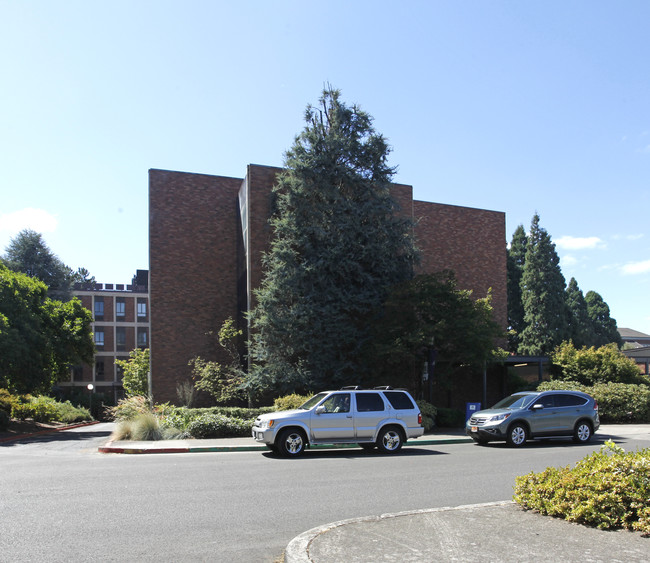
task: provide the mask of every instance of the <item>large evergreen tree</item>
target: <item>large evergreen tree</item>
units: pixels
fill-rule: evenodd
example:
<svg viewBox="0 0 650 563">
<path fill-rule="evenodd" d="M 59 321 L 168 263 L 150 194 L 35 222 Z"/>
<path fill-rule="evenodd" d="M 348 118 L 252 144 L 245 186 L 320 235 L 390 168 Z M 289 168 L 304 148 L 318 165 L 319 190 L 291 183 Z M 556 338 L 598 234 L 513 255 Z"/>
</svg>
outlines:
<svg viewBox="0 0 650 563">
<path fill-rule="evenodd" d="M 249 377 L 248 385 L 281 391 L 314 390 L 355 382 L 367 369 L 361 354 L 371 338 L 371 322 L 392 285 L 410 278 L 416 253 L 412 235 L 412 221 L 400 215 L 389 190 L 394 171 L 387 163 L 389 148 L 384 137 L 374 131 L 371 117 L 356 106 L 349 107 L 341 101 L 339 90 L 325 89 L 318 107 L 308 106 L 305 114 L 306 126 L 285 156 L 285 168 L 274 189 L 277 210 L 271 220 L 273 235 L 270 250 L 264 257 L 265 277 L 256 295 L 258 305 L 251 315 L 252 327 L 250 351 L 255 367 Z"/>
<path fill-rule="evenodd" d="M 555 246 L 546 230 L 539 226 L 539 215 L 535 214 L 531 224 L 521 284 L 525 326 L 521 334 L 519 353 L 533 355 L 550 354 L 555 347 L 567 337 L 565 291 L 565 280 L 561 272 Z"/>
<path fill-rule="evenodd" d="M 592 345 L 598 347 L 611 343 L 616 343 L 619 348 L 623 345 L 622 339 L 618 331 L 616 320 L 610 316 L 610 310 L 608 305 L 598 293 L 594 291 L 588 291 L 585 298 L 588 314 L 592 324 L 594 335 L 594 340 Z"/>
<path fill-rule="evenodd" d="M 568 338 L 572 341 L 576 348 L 595 346 L 595 335 L 592 322 L 589 316 L 588 311 L 587 303 L 582 291 L 579 287 L 575 278 L 571 278 L 566 290 L 566 300 L 568 319 Z"/>
<path fill-rule="evenodd" d="M 519 225 L 515 231 L 509 248 L 507 254 L 507 289 L 508 309 L 509 339 L 510 350 L 516 353 L 519 345 L 521 333 L 524 327 L 524 311 L 522 299 L 521 284 L 525 261 L 527 245 L 527 237 L 523 225 Z"/>
</svg>

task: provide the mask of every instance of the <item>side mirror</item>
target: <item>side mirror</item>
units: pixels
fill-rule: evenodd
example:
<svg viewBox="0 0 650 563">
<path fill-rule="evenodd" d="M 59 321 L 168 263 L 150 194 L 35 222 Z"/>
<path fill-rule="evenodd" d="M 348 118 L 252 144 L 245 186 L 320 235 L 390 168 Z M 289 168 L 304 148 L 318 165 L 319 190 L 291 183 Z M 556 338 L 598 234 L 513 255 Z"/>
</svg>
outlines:
<svg viewBox="0 0 650 563">
<path fill-rule="evenodd" d="M 325 407 L 322 405 L 321 405 L 316 408 L 315 412 L 317 415 L 321 415 L 321 414 L 325 413 Z"/>
<path fill-rule="evenodd" d="M 531 408 L 531 410 L 540 410 L 544 408 L 544 406 L 543 405 L 538 403 L 539 404 L 534 404 Z"/>
</svg>

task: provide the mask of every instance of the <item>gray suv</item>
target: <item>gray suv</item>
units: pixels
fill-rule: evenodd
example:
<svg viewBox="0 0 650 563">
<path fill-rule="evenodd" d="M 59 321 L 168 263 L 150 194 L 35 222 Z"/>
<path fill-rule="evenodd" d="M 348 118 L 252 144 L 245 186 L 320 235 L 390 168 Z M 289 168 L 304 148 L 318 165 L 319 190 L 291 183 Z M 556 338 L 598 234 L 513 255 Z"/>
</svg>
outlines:
<svg viewBox="0 0 650 563">
<path fill-rule="evenodd" d="M 516 393 L 500 401 L 490 409 L 478 411 L 471 416 L 466 424 L 466 432 L 477 444 L 484 444 L 490 441 L 506 441 L 510 446 L 517 447 L 524 445 L 528 439 L 556 437 L 572 437 L 578 443 L 587 443 L 600 425 L 597 402 L 588 394 L 576 391 L 545 391 L 543 392 L 526 392 Z"/>
<path fill-rule="evenodd" d="M 338 444 L 357 443 L 367 451 L 376 448 L 385 453 L 396 453 L 408 439 L 421 436 L 424 432 L 420 410 L 408 391 L 386 387 L 365 390 L 357 387 L 345 387 L 339 390 L 321 392 L 311 398 L 297 409 L 264 414 L 257 418 L 252 429 L 254 440 L 265 444 L 273 451 L 287 457 L 294 457 L 302 454 L 305 448 L 313 444 Z"/>
</svg>

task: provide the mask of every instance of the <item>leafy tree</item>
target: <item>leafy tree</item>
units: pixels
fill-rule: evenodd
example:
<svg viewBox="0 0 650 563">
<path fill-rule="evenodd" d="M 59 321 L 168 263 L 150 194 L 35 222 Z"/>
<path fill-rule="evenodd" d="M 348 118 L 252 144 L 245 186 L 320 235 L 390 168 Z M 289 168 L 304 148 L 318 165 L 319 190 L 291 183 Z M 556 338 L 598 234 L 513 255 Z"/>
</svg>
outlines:
<svg viewBox="0 0 650 563">
<path fill-rule="evenodd" d="M 342 102 L 339 90 L 327 89 L 322 94 L 319 108 L 308 106 L 305 114 L 306 126 L 285 156 L 285 170 L 279 177 L 274 191 L 277 211 L 270 221 L 274 234 L 269 251 L 264 257 L 265 277 L 256 295 L 258 304 L 251 315 L 252 327 L 250 353 L 256 365 L 247 383 L 251 387 L 270 388 L 284 393 L 335 386 L 357 378 L 369 369 L 362 360 L 364 347 L 369 343 L 374 313 L 385 299 L 391 285 L 411 278 L 416 252 L 412 236 L 412 221 L 399 214 L 396 203 L 389 192 L 394 170 L 387 163 L 389 148 L 384 137 L 374 131 L 371 117 L 356 106 L 349 107 Z"/>
<path fill-rule="evenodd" d="M 579 349 L 570 342 L 563 342 L 552 352 L 552 377 L 557 380 L 572 381 L 585 385 L 590 386 L 600 383 L 647 383 L 647 378 L 642 377 L 636 363 L 619 351 L 615 343 L 611 343 L 598 348 L 594 347 L 589 348 L 585 347 Z"/>
<path fill-rule="evenodd" d="M 588 314 L 592 324 L 595 335 L 595 339 L 593 343 L 596 346 L 602 346 L 609 343 L 614 343 L 620 348 L 623 344 L 622 339 L 618 331 L 615 319 L 611 318 L 609 306 L 607 305 L 599 294 L 593 291 L 588 291 L 585 297 Z"/>
<path fill-rule="evenodd" d="M 149 378 L 148 376 L 150 368 L 150 352 L 148 348 L 144 349 L 136 348 L 130 352 L 128 360 L 116 360 L 116 364 L 122 368 L 123 372 L 123 386 L 127 397 L 140 396 L 149 396 Z"/>
<path fill-rule="evenodd" d="M 242 400 L 245 394 L 242 388 L 244 381 L 244 371 L 242 366 L 237 344 L 238 339 L 243 335 L 242 331 L 236 328 L 232 318 L 227 318 L 218 332 L 219 345 L 223 347 L 230 358 L 230 363 L 226 366 L 214 361 L 207 361 L 198 356 L 190 360 L 189 364 L 192 368 L 192 373 L 196 389 L 210 394 L 218 404 Z"/>
<path fill-rule="evenodd" d="M 5 261 L 8 267 L 13 270 L 24 273 L 31 277 L 39 279 L 47 285 L 50 297 L 65 300 L 71 298 L 71 290 L 74 279 L 72 271 L 50 250 L 43 239 L 41 234 L 29 229 L 25 229 L 12 239 L 6 250 Z"/>
<path fill-rule="evenodd" d="M 460 366 L 469 365 L 482 366 L 495 349 L 495 340 L 504 333 L 494 319 L 490 293 L 485 298 L 473 299 L 471 291 L 459 289 L 453 271 L 444 271 L 434 274 L 420 275 L 395 287 L 385 304 L 383 317 L 375 326 L 375 343 L 370 356 L 367 360 L 373 369 L 373 379 L 367 382 L 374 385 L 381 384 L 402 385 L 414 389 L 418 387 L 423 365 L 430 348 L 436 349 L 436 378 L 449 386 L 453 381 L 453 375 Z"/>
<path fill-rule="evenodd" d="M 47 298 L 47 288 L 44 283 L 25 274 L 14 272 L 0 265 L 0 386 L 17 393 L 48 393 L 53 384 L 65 375 L 70 365 L 92 361 L 94 350 L 91 332 L 92 315 L 75 299 L 65 303 Z"/>
<path fill-rule="evenodd" d="M 566 290 L 566 299 L 568 318 L 568 338 L 573 342 L 576 347 L 591 346 L 596 344 L 592 321 L 588 313 L 587 303 L 583 294 L 579 287 L 575 278 L 571 278 Z"/>
<path fill-rule="evenodd" d="M 559 264 L 559 258 L 549 235 L 539 224 L 539 215 L 535 213 L 531 225 L 521 283 L 525 327 L 522 331 L 518 351 L 523 354 L 538 355 L 548 354 L 567 337 L 566 321 L 565 282 Z"/>
<path fill-rule="evenodd" d="M 519 225 L 515 231 L 509 248 L 507 254 L 507 288 L 508 310 L 508 322 L 510 330 L 509 339 L 510 350 L 516 353 L 519 345 L 520 337 L 524 327 L 524 311 L 522 299 L 521 282 L 523 275 L 528 240 L 523 225 Z"/>
</svg>

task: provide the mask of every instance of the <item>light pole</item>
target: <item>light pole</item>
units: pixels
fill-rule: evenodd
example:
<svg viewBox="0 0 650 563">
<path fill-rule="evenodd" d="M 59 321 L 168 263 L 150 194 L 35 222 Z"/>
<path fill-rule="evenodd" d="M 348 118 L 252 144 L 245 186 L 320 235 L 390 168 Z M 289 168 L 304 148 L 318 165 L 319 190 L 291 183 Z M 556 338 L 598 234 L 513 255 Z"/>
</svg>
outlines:
<svg viewBox="0 0 650 563">
<path fill-rule="evenodd" d="M 92 395 L 94 387 L 95 386 L 91 383 L 87 385 L 87 389 L 89 390 L 89 410 L 92 417 Z"/>
</svg>

